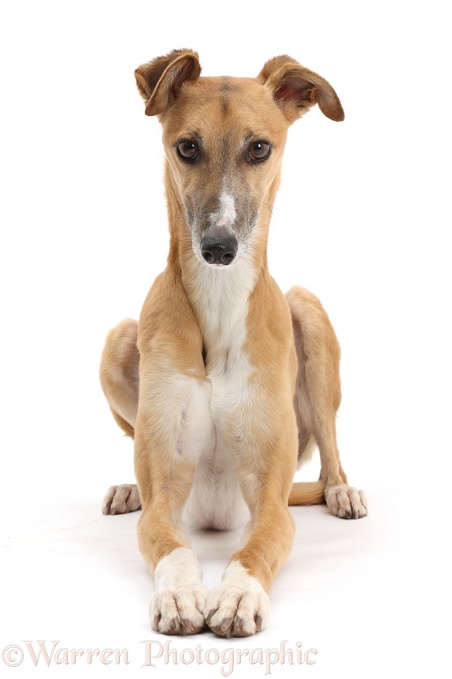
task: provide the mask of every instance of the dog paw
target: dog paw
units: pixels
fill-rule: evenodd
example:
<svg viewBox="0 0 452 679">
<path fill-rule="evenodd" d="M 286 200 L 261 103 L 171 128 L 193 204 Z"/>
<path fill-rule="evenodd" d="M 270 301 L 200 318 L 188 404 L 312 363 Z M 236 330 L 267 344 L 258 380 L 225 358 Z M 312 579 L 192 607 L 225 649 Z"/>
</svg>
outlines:
<svg viewBox="0 0 452 679">
<path fill-rule="evenodd" d="M 367 502 L 364 492 L 344 484 L 330 487 L 325 490 L 325 499 L 328 507 L 335 516 L 346 519 L 358 519 L 367 515 Z"/>
<path fill-rule="evenodd" d="M 229 637 L 233 636 L 240 637 L 253 635 L 266 627 L 270 610 L 270 599 L 258 580 L 252 576 L 237 562 L 231 562 L 224 575 L 223 584 L 211 591 L 208 596 L 204 613 L 207 624 L 214 633 L 223 637 Z"/>
<path fill-rule="evenodd" d="M 268 595 L 263 591 L 259 593 L 229 588 L 218 587 L 210 593 L 205 611 L 206 622 L 210 629 L 217 635 L 228 638 L 232 636 L 239 637 L 250 636 L 264 629 L 267 623 L 270 607 Z"/>
<path fill-rule="evenodd" d="M 122 485 L 110 487 L 104 499 L 102 506 L 102 513 L 105 515 L 123 514 L 135 511 L 141 508 L 141 502 L 138 490 L 137 485 L 133 484 L 124 484 Z"/>
<path fill-rule="evenodd" d="M 170 635 L 186 635 L 195 634 L 201 631 L 205 626 L 203 612 L 208 592 L 207 588 L 202 587 L 194 590 L 186 587 L 181 587 L 176 589 L 159 591 L 155 592 L 151 601 L 150 611 L 152 628 L 158 632 Z"/>
</svg>

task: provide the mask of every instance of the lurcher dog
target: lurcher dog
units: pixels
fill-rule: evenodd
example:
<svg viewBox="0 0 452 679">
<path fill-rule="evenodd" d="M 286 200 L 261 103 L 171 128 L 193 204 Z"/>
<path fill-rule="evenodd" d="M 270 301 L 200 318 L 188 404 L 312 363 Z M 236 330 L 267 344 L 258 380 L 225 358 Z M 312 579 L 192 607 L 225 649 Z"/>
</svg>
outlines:
<svg viewBox="0 0 452 679">
<path fill-rule="evenodd" d="M 139 67 L 134 74 L 148 116 L 157 116 L 162 125 L 170 240 L 167 268 L 155 281 L 145 301 L 139 321 L 125 320 L 109 333 L 101 361 L 101 384 L 116 421 L 135 440 L 134 460 L 137 484 L 111 487 L 102 505 L 105 515 L 142 509 L 138 527 L 139 548 L 154 574 L 156 590 L 151 603 L 152 628 L 165 634 L 193 634 L 207 626 L 219 636 L 247 636 L 265 628 L 269 613 L 269 589 L 275 575 L 291 550 L 295 525 L 287 505 L 326 503 L 333 514 L 342 518 L 360 518 L 367 514 L 365 495 L 349 486 L 340 462 L 335 429 L 336 413 L 340 403 L 339 346 L 329 319 L 317 298 L 303 288 L 295 287 L 284 297 L 268 272 L 266 250 L 271 211 L 280 180 L 280 169 L 288 127 L 315 104 L 332 121 L 343 120 L 343 107 L 328 81 L 284 55 L 269 60 L 256 78 L 201 77 L 198 55 L 190 50 L 176 50 Z M 236 524 L 248 516 L 242 545 L 232 556 L 219 586 L 209 592 L 203 584 L 201 569 L 183 524 L 188 520 L 198 527 L 223 530 Z M 310 483 L 293 483 L 294 472 L 316 443 L 322 458 L 320 480 Z"/>
</svg>

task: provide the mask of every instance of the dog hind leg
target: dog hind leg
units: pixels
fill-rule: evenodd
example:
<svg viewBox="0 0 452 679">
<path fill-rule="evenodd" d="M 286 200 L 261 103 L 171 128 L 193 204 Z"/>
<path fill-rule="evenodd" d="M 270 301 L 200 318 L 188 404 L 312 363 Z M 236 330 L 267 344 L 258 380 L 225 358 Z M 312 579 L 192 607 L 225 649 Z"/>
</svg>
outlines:
<svg viewBox="0 0 452 679">
<path fill-rule="evenodd" d="M 137 345 L 138 324 L 135 320 L 127 319 L 120 323 L 108 334 L 102 356 L 100 370 L 100 377 L 101 385 L 115 420 L 127 435 L 133 438 L 138 405 L 139 367 L 139 356 Z M 102 505 L 102 513 L 107 514 L 122 514 L 141 509 L 141 502 L 138 489 L 136 484 L 123 484 L 116 486 L 112 486 L 108 489 Z"/>
<path fill-rule="evenodd" d="M 298 370 L 296 391 L 294 404 L 299 425 L 303 434 L 299 439 L 308 441 L 307 431 L 313 436 L 318 446 L 321 459 L 321 472 L 317 490 L 320 492 L 323 484 L 325 500 L 331 512 L 341 518 L 361 518 L 367 514 L 367 501 L 363 492 L 349 486 L 340 459 L 336 436 L 336 414 L 340 404 L 341 397 L 339 371 L 340 349 L 335 333 L 327 315 L 318 299 L 304 288 L 293 287 L 286 296 L 291 310 L 295 344 L 298 358 Z M 304 451 L 300 449 L 299 454 L 301 460 Z M 293 495 L 298 484 L 294 484 Z"/>
</svg>

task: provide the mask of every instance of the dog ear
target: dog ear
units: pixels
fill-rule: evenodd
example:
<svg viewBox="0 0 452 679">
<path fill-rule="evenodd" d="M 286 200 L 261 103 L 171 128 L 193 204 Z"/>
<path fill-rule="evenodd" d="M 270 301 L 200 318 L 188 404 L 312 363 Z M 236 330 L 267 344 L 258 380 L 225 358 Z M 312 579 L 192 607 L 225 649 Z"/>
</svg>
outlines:
<svg viewBox="0 0 452 679">
<path fill-rule="evenodd" d="M 317 103 L 324 115 L 335 121 L 342 121 L 344 117 L 344 112 L 338 96 L 332 87 L 324 78 L 304 67 L 287 55 L 282 55 L 269 60 L 264 66 L 256 79 L 271 88 L 275 100 L 291 124 Z"/>
<path fill-rule="evenodd" d="M 146 104 L 145 113 L 150 116 L 157 115 L 163 112 L 174 103 L 184 83 L 190 80 L 195 80 L 199 77 L 201 70 L 197 53 L 190 50 L 174 50 L 167 55 L 155 59 L 141 66 L 135 70 L 135 76 L 138 89 Z"/>
</svg>

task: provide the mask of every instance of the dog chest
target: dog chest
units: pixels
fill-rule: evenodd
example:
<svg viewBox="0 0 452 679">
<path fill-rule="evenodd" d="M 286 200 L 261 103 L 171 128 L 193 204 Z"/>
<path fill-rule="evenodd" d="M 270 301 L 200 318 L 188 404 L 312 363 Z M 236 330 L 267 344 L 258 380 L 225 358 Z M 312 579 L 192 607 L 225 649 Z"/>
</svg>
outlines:
<svg viewBox="0 0 452 679">
<path fill-rule="evenodd" d="M 178 453 L 196 460 L 196 469 L 194 482 L 185 509 L 185 514 L 188 521 L 198 527 L 220 529 L 230 528 L 244 521 L 247 516 L 247 508 L 243 498 L 234 463 L 234 455 L 243 436 L 241 429 L 241 412 L 249 396 L 248 378 L 251 373 L 249 362 L 241 347 L 232 346 L 227 350 L 210 354 L 207 382 L 191 385 L 189 405 L 181 422 L 181 432 L 178 443 Z"/>
</svg>

